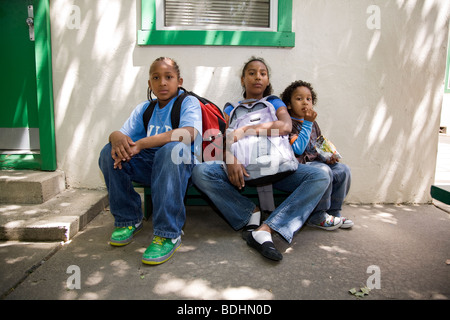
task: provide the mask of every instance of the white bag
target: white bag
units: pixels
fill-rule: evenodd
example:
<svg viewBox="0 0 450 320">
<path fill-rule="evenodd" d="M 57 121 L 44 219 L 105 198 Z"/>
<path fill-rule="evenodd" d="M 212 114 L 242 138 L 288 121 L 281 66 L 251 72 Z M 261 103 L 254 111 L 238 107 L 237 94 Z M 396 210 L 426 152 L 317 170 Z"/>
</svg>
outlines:
<svg viewBox="0 0 450 320">
<path fill-rule="evenodd" d="M 230 150 L 242 165 L 243 164 L 250 177 L 245 177 L 245 181 L 250 185 L 258 185 L 269 184 L 281 179 L 296 170 L 298 166 L 298 162 L 290 145 L 288 135 L 280 136 L 263 136 L 249 135 L 239 140 L 231 145 Z M 278 120 L 274 106 L 266 100 L 272 96 L 269 96 L 248 104 L 226 104 L 234 107 L 230 114 L 230 124 L 228 130 L 234 130 L 244 126 L 270 122 Z"/>
</svg>

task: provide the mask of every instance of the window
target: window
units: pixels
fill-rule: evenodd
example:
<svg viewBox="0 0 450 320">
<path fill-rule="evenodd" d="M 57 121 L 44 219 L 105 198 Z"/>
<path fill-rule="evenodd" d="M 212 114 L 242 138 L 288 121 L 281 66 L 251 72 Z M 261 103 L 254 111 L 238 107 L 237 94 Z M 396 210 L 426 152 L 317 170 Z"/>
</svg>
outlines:
<svg viewBox="0 0 450 320">
<path fill-rule="evenodd" d="M 242 46 L 266 46 L 293 47 L 295 43 L 295 35 L 292 31 L 292 0 L 249 0 L 245 1 L 233 0 L 224 1 L 216 0 L 141 0 L 141 13 L 142 17 L 141 28 L 138 32 L 138 45 L 203 45 Z"/>
<path fill-rule="evenodd" d="M 157 30 L 215 30 L 248 31 L 277 31 L 277 4 L 278 0 L 261 0 L 245 1 L 231 0 L 227 1 L 209 0 L 210 1 L 200 0 L 183 1 L 181 0 L 156 0 Z"/>
</svg>

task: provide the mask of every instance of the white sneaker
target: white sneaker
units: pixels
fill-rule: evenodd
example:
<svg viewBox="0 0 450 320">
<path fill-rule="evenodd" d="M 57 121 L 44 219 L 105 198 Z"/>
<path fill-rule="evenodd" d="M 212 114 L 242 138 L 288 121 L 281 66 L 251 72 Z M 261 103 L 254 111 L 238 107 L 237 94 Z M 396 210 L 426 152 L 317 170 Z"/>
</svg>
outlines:
<svg viewBox="0 0 450 320">
<path fill-rule="evenodd" d="M 353 221 L 344 217 L 341 217 L 341 219 L 343 222 L 340 228 L 345 229 L 353 227 L 354 225 Z"/>
<path fill-rule="evenodd" d="M 326 230 L 330 230 L 329 231 L 337 229 L 342 226 L 343 222 L 341 218 L 332 216 L 328 214 L 326 214 L 326 216 L 325 220 L 318 224 L 314 224 L 310 222 L 307 223 L 308 226 L 315 227 Z"/>
</svg>

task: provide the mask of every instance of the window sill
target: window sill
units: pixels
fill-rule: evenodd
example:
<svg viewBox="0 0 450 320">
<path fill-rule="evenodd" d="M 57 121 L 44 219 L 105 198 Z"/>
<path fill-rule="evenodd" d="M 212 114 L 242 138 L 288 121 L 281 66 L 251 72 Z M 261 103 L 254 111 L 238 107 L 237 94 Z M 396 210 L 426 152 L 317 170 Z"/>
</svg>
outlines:
<svg viewBox="0 0 450 320">
<path fill-rule="evenodd" d="M 291 32 L 269 32 L 247 31 L 186 31 L 184 30 L 176 31 L 140 30 L 138 30 L 138 45 L 171 45 L 216 46 L 257 46 L 280 47 L 295 47 L 295 33 Z"/>
</svg>

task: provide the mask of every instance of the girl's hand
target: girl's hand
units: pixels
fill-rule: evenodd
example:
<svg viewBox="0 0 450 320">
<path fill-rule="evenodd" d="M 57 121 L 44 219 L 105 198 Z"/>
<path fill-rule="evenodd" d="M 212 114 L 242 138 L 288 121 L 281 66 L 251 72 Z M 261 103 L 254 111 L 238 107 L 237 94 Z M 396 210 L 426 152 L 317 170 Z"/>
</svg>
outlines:
<svg viewBox="0 0 450 320">
<path fill-rule="evenodd" d="M 234 164 L 227 164 L 228 177 L 231 183 L 235 186 L 240 190 L 241 189 L 245 186 L 245 183 L 244 176 L 248 177 L 250 176 L 247 172 L 242 164 L 236 163 Z"/>
<path fill-rule="evenodd" d="M 247 127 L 243 127 L 236 129 L 228 133 L 227 132 L 226 141 L 231 141 L 231 144 L 236 142 L 244 137 L 245 137 L 245 128 Z"/>
</svg>

